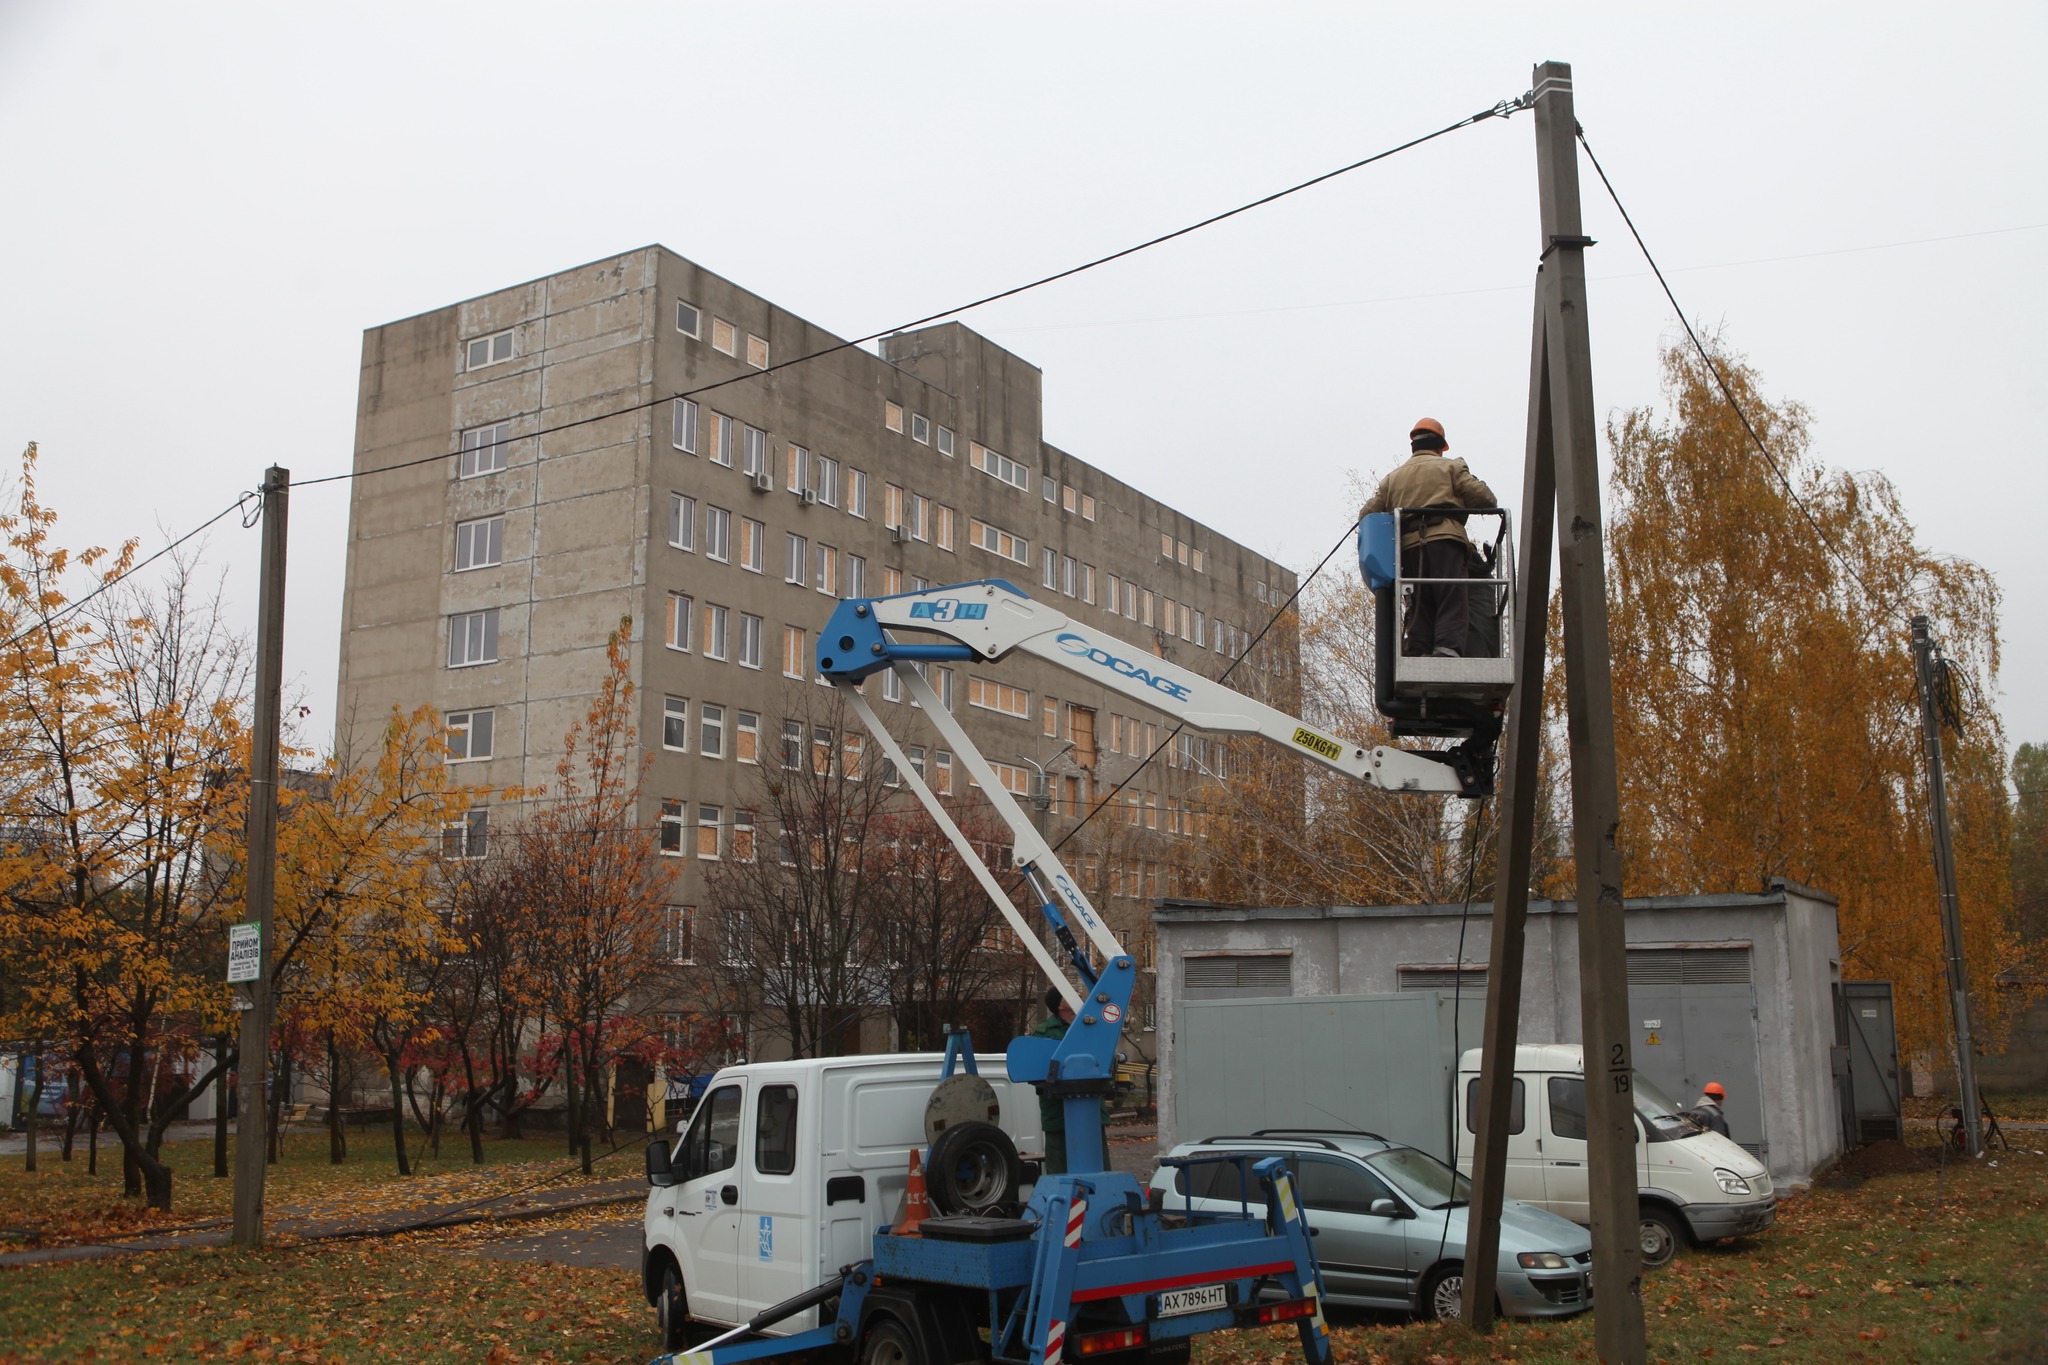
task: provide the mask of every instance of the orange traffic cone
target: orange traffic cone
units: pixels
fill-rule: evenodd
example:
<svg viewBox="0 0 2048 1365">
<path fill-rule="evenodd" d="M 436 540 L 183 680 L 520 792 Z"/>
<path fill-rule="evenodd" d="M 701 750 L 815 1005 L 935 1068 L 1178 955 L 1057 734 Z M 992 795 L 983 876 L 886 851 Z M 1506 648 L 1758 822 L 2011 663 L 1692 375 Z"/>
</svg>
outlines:
<svg viewBox="0 0 2048 1365">
<path fill-rule="evenodd" d="M 918 1236 L 921 1222 L 933 1216 L 923 1166 L 921 1149 L 913 1148 L 910 1155 L 903 1214 L 893 1231 L 896 1236 Z"/>
</svg>

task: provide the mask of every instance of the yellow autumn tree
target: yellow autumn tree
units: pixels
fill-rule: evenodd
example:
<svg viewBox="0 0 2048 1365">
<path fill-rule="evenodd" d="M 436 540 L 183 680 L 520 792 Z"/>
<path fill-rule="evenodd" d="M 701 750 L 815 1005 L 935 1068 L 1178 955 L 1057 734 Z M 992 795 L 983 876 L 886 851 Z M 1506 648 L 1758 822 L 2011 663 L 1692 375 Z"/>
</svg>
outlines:
<svg viewBox="0 0 2048 1365">
<path fill-rule="evenodd" d="M 1960 892 L 1977 1001 L 1994 1001 L 1993 979 L 2019 959 L 2011 913 L 2003 731 L 1992 704 L 1999 662 L 1999 587 L 1981 566 L 1921 548 L 1894 486 L 1880 474 L 1826 469 L 1809 450 L 1810 414 L 1796 402 L 1766 400 L 1757 373 L 1722 344 L 1712 345 L 1714 360 L 1798 499 L 1762 461 L 1699 354 L 1674 344 L 1663 355 L 1667 410 L 1626 409 L 1607 424 L 1612 457 L 1608 550 L 1616 747 L 1629 895 L 1754 890 L 1781 876 L 1838 896 L 1843 975 L 1891 980 L 1897 993 L 1902 1043 L 1911 1050 L 1940 1049 L 1946 1036 L 1941 939 L 1932 871 L 1921 730 L 1908 618 L 1925 612 L 1964 686 L 1966 724 L 1946 737 Z"/>
</svg>

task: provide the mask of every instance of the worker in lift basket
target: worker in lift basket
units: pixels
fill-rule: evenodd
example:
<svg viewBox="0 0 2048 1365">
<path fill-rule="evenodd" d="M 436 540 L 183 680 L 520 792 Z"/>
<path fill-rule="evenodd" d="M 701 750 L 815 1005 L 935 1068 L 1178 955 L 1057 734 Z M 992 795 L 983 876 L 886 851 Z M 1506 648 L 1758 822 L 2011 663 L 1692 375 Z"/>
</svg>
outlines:
<svg viewBox="0 0 2048 1365">
<path fill-rule="evenodd" d="M 1461 514 L 1448 509 L 1495 506 L 1495 495 L 1488 485 L 1470 472 L 1463 460 L 1449 457 L 1444 426 L 1433 417 L 1417 420 L 1410 434 L 1411 457 L 1383 478 L 1359 517 L 1402 508 L 1401 542 L 1402 572 L 1405 577 L 1423 579 L 1466 579 L 1472 551 Z M 1468 590 L 1457 583 L 1419 582 L 1403 641 L 1403 654 L 1459 657 L 1464 653 L 1468 628 Z"/>
<path fill-rule="evenodd" d="M 1066 1170 L 1065 1119 L 1063 1101 L 1040 1086 L 1039 1104 L 1045 1145 L 1044 1174 L 1061 1174 Z M 1075 1018 L 1073 1008 L 1057 988 L 1047 988 L 1045 1002 L 1050 1014 L 1033 1032 L 1031 1036 L 1062 1039 Z"/>
<path fill-rule="evenodd" d="M 1719 1083 L 1710 1081 L 1703 1088 L 1702 1096 L 1688 1114 L 1702 1126 L 1724 1137 L 1729 1137 L 1730 1133 L 1723 1109 L 1726 1096 L 1725 1088 Z"/>
</svg>

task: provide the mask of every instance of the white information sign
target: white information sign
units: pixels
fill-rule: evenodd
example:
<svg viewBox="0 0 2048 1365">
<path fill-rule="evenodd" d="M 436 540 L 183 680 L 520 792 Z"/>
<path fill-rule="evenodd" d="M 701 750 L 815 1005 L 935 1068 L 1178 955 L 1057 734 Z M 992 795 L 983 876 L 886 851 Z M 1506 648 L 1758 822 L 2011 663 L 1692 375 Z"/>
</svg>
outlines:
<svg viewBox="0 0 2048 1365">
<path fill-rule="evenodd" d="M 229 929 L 227 979 L 229 983 L 254 982 L 261 976 L 261 948 L 260 925 L 252 923 L 231 925 Z"/>
</svg>

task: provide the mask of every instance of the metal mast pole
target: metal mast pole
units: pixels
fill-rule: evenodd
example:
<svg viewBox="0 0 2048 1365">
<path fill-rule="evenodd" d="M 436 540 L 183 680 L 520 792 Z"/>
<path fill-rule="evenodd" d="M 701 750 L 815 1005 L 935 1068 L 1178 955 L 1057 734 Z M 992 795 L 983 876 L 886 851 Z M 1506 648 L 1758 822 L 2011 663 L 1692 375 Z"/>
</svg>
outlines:
<svg viewBox="0 0 2048 1365">
<path fill-rule="evenodd" d="M 249 807 L 246 820 L 247 916 L 259 928 L 260 967 L 241 1021 L 239 1108 L 233 1191 L 233 1243 L 249 1249 L 262 1246 L 268 1115 L 265 1099 L 268 1044 L 272 1025 L 273 908 L 274 895 L 289 471 L 274 465 L 267 470 L 262 490 L 262 545 Z"/>
<path fill-rule="evenodd" d="M 1957 891 L 1950 819 L 1946 791 L 1941 728 L 1929 617 L 1917 614 L 1912 620 L 1912 642 L 1921 707 L 1928 769 L 1929 812 L 1934 856 L 1957 1053 L 1957 1069 L 1968 1154 L 1973 1159 L 1983 1156 L 1979 1097 L 1975 1083 L 1968 980 Z"/>
</svg>

